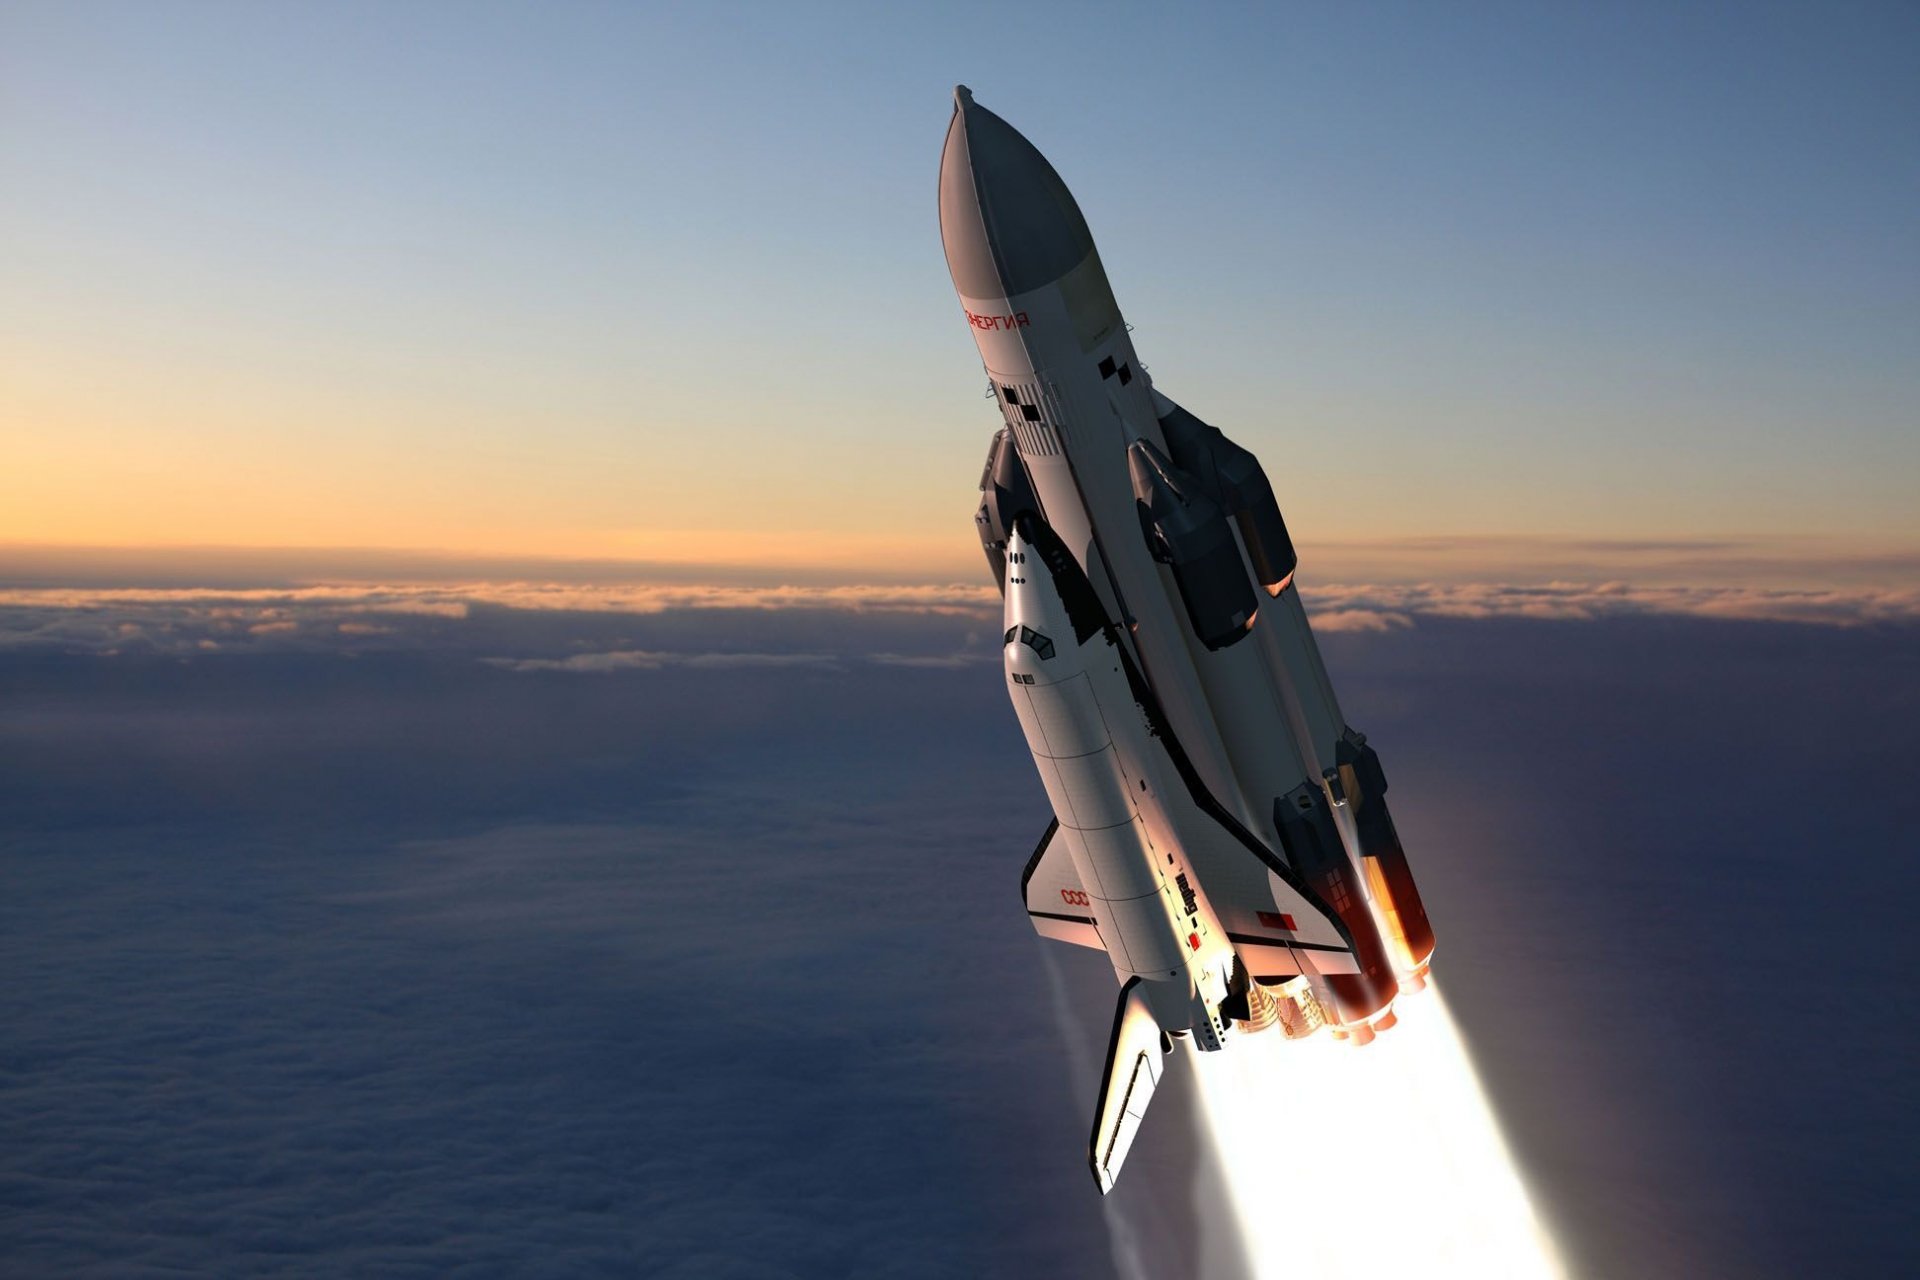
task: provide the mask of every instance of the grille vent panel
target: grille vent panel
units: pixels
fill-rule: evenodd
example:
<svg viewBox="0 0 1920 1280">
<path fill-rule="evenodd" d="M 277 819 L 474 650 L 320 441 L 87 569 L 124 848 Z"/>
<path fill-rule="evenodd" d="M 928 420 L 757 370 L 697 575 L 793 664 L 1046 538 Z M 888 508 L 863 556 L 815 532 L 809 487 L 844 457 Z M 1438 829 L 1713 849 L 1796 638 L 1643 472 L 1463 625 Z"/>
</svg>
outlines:
<svg viewBox="0 0 1920 1280">
<path fill-rule="evenodd" d="M 997 383 L 1002 412 L 1023 456 L 1059 456 L 1062 452 L 1062 442 L 1066 435 L 1066 416 L 1063 403 L 1056 389 L 1036 381 Z"/>
</svg>

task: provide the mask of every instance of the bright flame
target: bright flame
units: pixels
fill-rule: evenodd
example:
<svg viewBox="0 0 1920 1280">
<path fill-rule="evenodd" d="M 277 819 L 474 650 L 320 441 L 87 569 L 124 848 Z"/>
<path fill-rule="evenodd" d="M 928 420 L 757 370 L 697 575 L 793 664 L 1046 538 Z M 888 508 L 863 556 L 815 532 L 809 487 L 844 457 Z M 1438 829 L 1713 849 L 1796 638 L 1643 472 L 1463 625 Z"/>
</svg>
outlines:
<svg viewBox="0 0 1920 1280">
<path fill-rule="evenodd" d="M 1567 1274 L 1545 1226 L 1535 1213 L 1448 1010 L 1430 978 L 1427 991 L 1397 1001 L 1398 1024 L 1361 1049 L 1320 1034 L 1295 1042 L 1271 1033 L 1238 1037 L 1222 1053 L 1188 1053 L 1199 1081 L 1201 1140 L 1213 1144 L 1225 1172 L 1234 1222 L 1257 1277 L 1560 1277 Z"/>
</svg>

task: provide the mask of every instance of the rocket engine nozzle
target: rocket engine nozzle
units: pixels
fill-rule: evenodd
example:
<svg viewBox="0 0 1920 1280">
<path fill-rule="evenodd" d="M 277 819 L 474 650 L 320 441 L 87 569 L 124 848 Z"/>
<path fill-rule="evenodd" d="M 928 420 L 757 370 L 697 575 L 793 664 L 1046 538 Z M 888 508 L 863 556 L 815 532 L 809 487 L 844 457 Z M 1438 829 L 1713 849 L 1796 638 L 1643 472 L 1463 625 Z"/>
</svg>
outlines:
<svg viewBox="0 0 1920 1280">
<path fill-rule="evenodd" d="M 1270 1028 L 1280 1021 L 1280 1011 L 1274 997 L 1250 976 L 1244 960 L 1236 954 L 1228 989 L 1228 997 L 1220 1006 L 1222 1014 L 1233 1021 L 1235 1028 L 1244 1033 L 1260 1032 Z"/>
<path fill-rule="evenodd" d="M 1326 1023 L 1326 1014 L 1309 982 L 1302 976 L 1289 980 L 1273 990 L 1278 1022 L 1287 1038 L 1302 1038 L 1311 1034 Z"/>
<path fill-rule="evenodd" d="M 1248 1018 L 1239 1024 L 1242 1030 L 1249 1032 L 1263 1031 L 1279 1023 L 1280 1015 L 1278 1004 L 1271 995 L 1257 983 L 1250 983 L 1247 994 Z"/>
</svg>

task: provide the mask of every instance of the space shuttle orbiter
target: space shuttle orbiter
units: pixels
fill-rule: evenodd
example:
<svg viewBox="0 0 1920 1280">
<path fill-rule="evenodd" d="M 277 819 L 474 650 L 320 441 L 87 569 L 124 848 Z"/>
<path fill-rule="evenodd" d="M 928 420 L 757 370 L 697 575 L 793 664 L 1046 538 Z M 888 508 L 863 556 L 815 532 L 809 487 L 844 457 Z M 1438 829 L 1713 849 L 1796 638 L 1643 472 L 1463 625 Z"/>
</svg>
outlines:
<svg viewBox="0 0 1920 1280">
<path fill-rule="evenodd" d="M 1105 950 L 1122 985 L 1089 1154 L 1100 1190 L 1110 1190 L 1177 1038 L 1217 1051 L 1235 1034 L 1268 1030 L 1299 1038 L 1322 1028 L 1360 1045 L 1393 1024 L 1395 995 L 1422 985 L 1435 940 L 1384 799 L 1385 779 L 1373 747 L 1344 721 L 1293 583 L 1296 555 L 1267 478 L 1254 456 L 1160 393 L 1139 363 L 1081 211 L 1052 167 L 1024 137 L 958 87 L 942 160 L 938 204 L 947 261 L 1005 424 L 989 447 L 976 522 L 1003 592 L 1006 685 L 1056 816 L 1021 876 L 1026 910 L 1042 936 Z"/>
</svg>

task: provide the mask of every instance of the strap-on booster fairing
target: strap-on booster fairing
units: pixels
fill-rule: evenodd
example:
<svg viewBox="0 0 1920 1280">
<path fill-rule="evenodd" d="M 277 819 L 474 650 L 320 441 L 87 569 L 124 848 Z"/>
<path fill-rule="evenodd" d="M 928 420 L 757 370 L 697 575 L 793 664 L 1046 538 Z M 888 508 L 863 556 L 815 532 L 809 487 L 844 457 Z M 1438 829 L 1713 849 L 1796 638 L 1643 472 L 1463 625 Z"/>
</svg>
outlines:
<svg viewBox="0 0 1920 1280">
<path fill-rule="evenodd" d="M 1010 695 L 1055 814 L 1021 877 L 1025 905 L 1039 934 L 1106 952 L 1122 985 L 1091 1144 L 1091 1167 L 1102 1192 L 1111 1189 L 1176 1037 L 1218 1051 L 1234 1034 L 1271 1030 L 1293 1039 L 1321 1029 L 1360 1045 L 1392 1025 L 1395 994 L 1422 985 L 1435 940 L 1384 799 L 1386 784 L 1376 752 L 1343 718 L 1293 583 L 1297 556 L 1266 476 L 1254 456 L 1159 392 L 1138 360 L 1081 211 L 1052 167 L 1022 135 L 959 88 L 942 158 L 938 205 L 947 261 L 1005 422 L 988 451 L 977 523 L 988 559 L 1004 593 L 1004 662 Z"/>
</svg>

